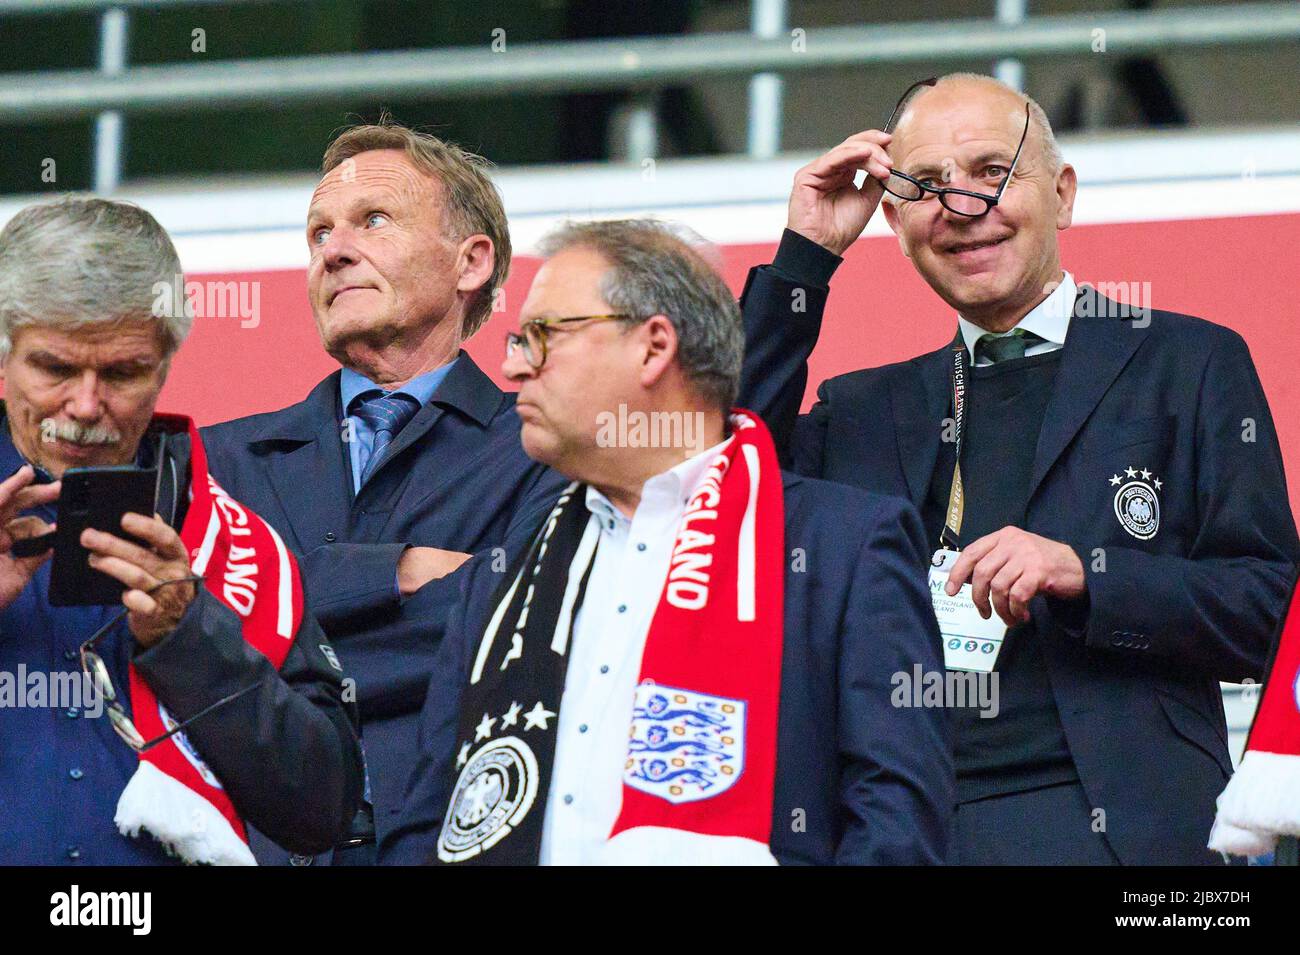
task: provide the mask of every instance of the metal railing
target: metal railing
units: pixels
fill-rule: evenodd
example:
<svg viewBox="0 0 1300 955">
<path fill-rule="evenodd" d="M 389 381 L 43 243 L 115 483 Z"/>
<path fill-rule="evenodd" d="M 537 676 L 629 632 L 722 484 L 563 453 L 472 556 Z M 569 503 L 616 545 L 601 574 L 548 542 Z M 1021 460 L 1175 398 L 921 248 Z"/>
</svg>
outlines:
<svg viewBox="0 0 1300 955">
<path fill-rule="evenodd" d="M 17 15 L 40 15 L 74 13 L 97 13 L 113 8 L 124 9 L 155 9 L 240 4 L 283 5 L 283 0 L 0 0 L 0 16 Z"/>
<path fill-rule="evenodd" d="M 521 92 L 550 93 L 614 89 L 644 90 L 674 83 L 729 76 L 750 76 L 749 155 L 763 158 L 780 150 L 781 74 L 848 66 L 967 60 L 1000 61 L 998 71 L 1015 82 L 1021 75 L 1021 59 L 1095 53 L 1131 55 L 1183 49 L 1300 40 L 1300 3 L 1278 2 L 1029 17 L 1018 0 L 999 0 L 998 18 L 787 30 L 786 0 L 752 0 L 752 31 L 666 37 L 513 44 L 504 53 L 492 51 L 487 36 L 482 48 L 350 53 L 154 66 L 125 66 L 125 59 L 101 55 L 102 69 L 0 75 L 0 124 L 94 116 L 350 100 L 356 98 L 452 98 Z M 212 0 L 0 0 L 0 16 L 71 11 L 102 12 L 101 45 L 107 51 L 119 33 L 125 50 L 125 9 L 192 5 Z M 96 188 L 115 186 L 121 158 L 110 124 L 101 124 L 97 143 Z"/>
</svg>

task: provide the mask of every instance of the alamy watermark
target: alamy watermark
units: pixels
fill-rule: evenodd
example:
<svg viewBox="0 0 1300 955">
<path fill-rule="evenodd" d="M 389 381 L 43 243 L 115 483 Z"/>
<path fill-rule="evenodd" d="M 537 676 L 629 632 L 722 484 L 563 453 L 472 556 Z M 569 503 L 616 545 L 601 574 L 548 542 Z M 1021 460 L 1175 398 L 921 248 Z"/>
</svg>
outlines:
<svg viewBox="0 0 1300 955">
<path fill-rule="evenodd" d="M 981 719 L 995 718 L 999 711 L 999 672 L 972 672 L 948 670 L 938 671 L 925 671 L 921 664 L 915 664 L 911 671 L 897 671 L 891 677 L 891 704 L 896 708 L 978 708 Z"/>
<path fill-rule="evenodd" d="M 19 664 L 16 672 L 0 670 L 0 710 L 22 708 L 79 709 L 89 718 L 97 718 L 103 713 L 104 701 L 93 680 L 83 671 L 69 672 L 63 671 L 51 673 L 39 670 L 28 670 L 25 664 Z"/>
<path fill-rule="evenodd" d="M 704 451 L 705 416 L 703 412 L 658 412 L 629 411 L 625 403 L 620 403 L 617 413 L 604 410 L 595 416 L 598 427 L 596 442 L 599 447 L 640 448 L 681 448 L 685 457 L 691 457 Z"/>
<path fill-rule="evenodd" d="M 1150 281 L 1103 281 L 1097 282 L 1081 280 L 1077 286 L 1091 288 L 1096 294 L 1084 297 L 1076 304 L 1074 314 L 1081 317 L 1131 319 L 1135 327 L 1144 328 L 1149 325 L 1152 311 L 1152 287 Z M 1052 282 L 1044 286 L 1044 293 L 1049 294 L 1055 290 L 1059 283 Z"/>
<path fill-rule="evenodd" d="M 213 318 L 240 319 L 240 328 L 256 328 L 260 323 L 261 281 L 246 281 L 226 280 L 184 281 L 183 276 L 177 275 L 169 282 L 155 282 L 151 288 L 151 293 L 154 297 L 151 310 L 155 317 L 178 317 L 183 314 L 196 318 Z"/>
<path fill-rule="evenodd" d="M 151 931 L 152 894 L 148 891 L 82 891 L 78 884 L 73 884 L 68 891 L 53 893 L 50 898 L 50 925 L 55 926 L 129 927 L 135 936 L 148 935 Z"/>
</svg>

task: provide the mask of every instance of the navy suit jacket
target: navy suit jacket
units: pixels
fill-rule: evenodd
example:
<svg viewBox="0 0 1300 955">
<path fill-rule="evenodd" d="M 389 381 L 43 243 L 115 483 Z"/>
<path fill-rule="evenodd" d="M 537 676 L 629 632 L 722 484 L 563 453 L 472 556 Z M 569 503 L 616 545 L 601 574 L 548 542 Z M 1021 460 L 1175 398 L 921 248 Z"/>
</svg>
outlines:
<svg viewBox="0 0 1300 955">
<path fill-rule="evenodd" d="M 1210 322 L 1161 310 L 1122 319 L 1127 309 L 1086 287 L 1077 302 L 1039 439 L 1021 528 L 1074 547 L 1086 570 L 1088 601 L 1076 604 L 1039 597 L 1031 605 L 1065 735 L 1090 805 L 1105 812 L 1105 836 L 1125 864 L 1188 864 L 1218 860 L 1205 848 L 1219 794 L 1232 771 L 1219 681 L 1259 680 L 1300 552 L 1273 421 L 1247 347 L 1239 334 Z M 923 506 L 950 408 L 951 358 L 948 346 L 908 361 L 842 375 L 823 382 L 811 413 L 798 415 L 807 376 L 806 361 L 818 338 L 826 288 L 806 287 L 806 311 L 791 311 L 794 275 L 768 266 L 751 272 L 742 301 L 747 336 L 741 403 L 762 414 L 798 472 L 906 498 Z M 1146 541 L 1131 535 L 1116 516 L 1114 476 L 1146 468 L 1160 482 L 1158 530 Z"/>
<path fill-rule="evenodd" d="M 237 499 L 249 505 L 279 530 L 302 564 L 309 606 L 329 637 L 355 686 L 377 830 L 382 833 L 393 823 L 415 753 L 417 719 L 462 571 L 431 582 L 404 601 L 397 596 L 396 563 L 407 545 L 429 546 L 470 553 L 488 552 L 506 545 L 513 534 L 526 541 L 566 482 L 523 454 L 513 394 L 502 393 L 463 351 L 433 396 L 401 431 L 360 493 L 353 496 L 337 371 L 318 384 L 304 401 L 279 411 L 251 416 L 207 428 L 202 432 L 212 474 Z M 284 860 L 286 854 L 267 842 L 254 845 L 262 864 Z"/>
<path fill-rule="evenodd" d="M 926 557 L 920 517 L 908 502 L 783 473 L 785 511 L 784 638 L 771 848 L 780 863 L 916 864 L 942 862 L 946 855 L 954 796 L 950 719 L 944 708 L 894 707 L 896 674 L 942 671 L 942 650 L 922 568 Z M 381 864 L 419 864 L 436 854 L 436 842 L 447 809 L 459 702 L 502 575 L 477 557 L 430 683 L 420 733 L 420 753 L 400 824 L 380 845 Z"/>
</svg>

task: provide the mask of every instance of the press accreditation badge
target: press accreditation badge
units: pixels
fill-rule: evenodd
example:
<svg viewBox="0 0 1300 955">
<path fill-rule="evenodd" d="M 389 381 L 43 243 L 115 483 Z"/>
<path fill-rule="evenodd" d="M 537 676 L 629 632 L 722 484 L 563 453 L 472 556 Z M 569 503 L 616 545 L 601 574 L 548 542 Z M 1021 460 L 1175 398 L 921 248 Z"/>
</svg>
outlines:
<svg viewBox="0 0 1300 955">
<path fill-rule="evenodd" d="M 971 583 L 964 584 L 956 595 L 948 596 L 945 589 L 949 574 L 961 552 L 951 549 L 939 549 L 933 556 L 928 578 L 933 607 L 943 639 L 946 669 L 973 672 L 992 672 L 1008 628 L 995 612 L 986 620 L 980 614 L 973 601 Z"/>
</svg>

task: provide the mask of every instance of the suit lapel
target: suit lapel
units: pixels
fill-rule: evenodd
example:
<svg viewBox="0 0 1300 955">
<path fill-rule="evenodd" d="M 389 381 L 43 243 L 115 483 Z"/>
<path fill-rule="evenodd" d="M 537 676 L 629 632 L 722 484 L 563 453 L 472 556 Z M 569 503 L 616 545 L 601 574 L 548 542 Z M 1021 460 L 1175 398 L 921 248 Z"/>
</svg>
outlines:
<svg viewBox="0 0 1300 955">
<path fill-rule="evenodd" d="M 890 388 L 898 453 L 912 503 L 919 508 L 923 506 L 928 493 L 940 445 L 943 420 L 949 413 L 948 389 L 950 382 L 949 347 L 945 347 L 909 361 L 891 382 Z"/>
<path fill-rule="evenodd" d="M 341 537 L 348 525 L 351 497 L 350 468 L 339 424 L 339 376 L 336 372 L 317 385 L 304 401 L 278 416 L 248 442 L 253 455 L 268 461 L 267 478 L 288 519 L 300 550 L 308 550 L 324 542 L 326 533 L 334 532 Z"/>
<path fill-rule="evenodd" d="M 491 421 L 503 393 L 478 367 L 463 349 L 446 376 L 438 386 L 429 402 L 422 407 L 389 446 L 383 458 L 376 466 L 370 477 L 371 482 L 393 460 L 407 448 L 425 436 L 437 423 L 448 409 L 457 409 L 484 426 Z"/>
<path fill-rule="evenodd" d="M 1147 328 L 1100 316 L 1129 314 L 1127 308 L 1104 298 L 1091 287 L 1083 286 L 1076 298 L 1074 311 L 1064 345 L 1056 380 L 1039 435 L 1026 504 L 1030 502 L 1049 471 L 1067 448 L 1146 337 Z"/>
</svg>

